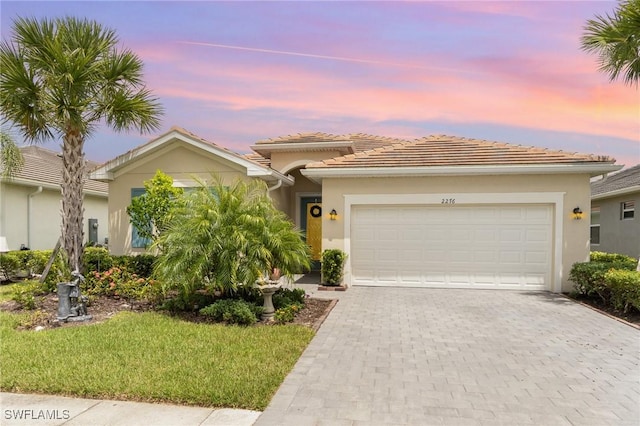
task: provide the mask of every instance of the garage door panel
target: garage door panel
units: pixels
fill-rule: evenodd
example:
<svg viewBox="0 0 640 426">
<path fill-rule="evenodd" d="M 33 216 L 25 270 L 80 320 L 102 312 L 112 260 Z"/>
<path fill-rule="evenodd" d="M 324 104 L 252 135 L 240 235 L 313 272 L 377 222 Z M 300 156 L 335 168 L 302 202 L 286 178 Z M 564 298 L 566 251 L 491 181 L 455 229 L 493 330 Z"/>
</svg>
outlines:
<svg viewBox="0 0 640 426">
<path fill-rule="evenodd" d="M 404 285 L 408 286 L 548 289 L 550 280 L 552 236 L 552 210 L 550 206 L 448 206 L 352 206 L 351 254 L 352 282 L 357 285 Z"/>
</svg>

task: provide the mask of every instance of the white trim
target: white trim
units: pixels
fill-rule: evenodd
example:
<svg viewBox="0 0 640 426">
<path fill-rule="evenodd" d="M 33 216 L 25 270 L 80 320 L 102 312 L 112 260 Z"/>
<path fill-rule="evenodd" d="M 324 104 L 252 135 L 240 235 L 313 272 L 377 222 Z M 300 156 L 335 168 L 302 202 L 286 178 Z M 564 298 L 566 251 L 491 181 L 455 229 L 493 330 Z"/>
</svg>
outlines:
<svg viewBox="0 0 640 426">
<path fill-rule="evenodd" d="M 347 177 L 407 176 L 459 175 L 493 175 L 516 174 L 551 174 L 574 173 L 587 173 L 593 176 L 604 173 L 619 170 L 622 166 L 609 164 L 593 163 L 585 164 L 552 164 L 530 165 L 493 165 L 471 166 L 433 166 L 411 167 L 369 167 L 331 168 L 323 167 L 302 169 L 302 174 L 316 182 L 324 178 Z"/>
<path fill-rule="evenodd" d="M 251 145 L 250 148 L 254 151 L 262 154 L 262 152 L 285 151 L 338 151 L 345 150 L 343 151 L 353 152 L 353 141 L 341 141 L 339 142 L 320 142 L 286 143 L 268 143 Z"/>
<path fill-rule="evenodd" d="M 280 169 L 280 173 L 286 174 L 293 170 L 294 169 L 304 169 L 304 166 L 313 162 L 317 161 L 318 160 L 301 159 L 292 162 L 288 164 L 281 168 Z"/>
<path fill-rule="evenodd" d="M 347 255 L 344 280 L 347 286 L 351 286 L 351 265 L 350 261 L 351 247 L 351 207 L 357 205 L 442 205 L 442 200 L 455 198 L 455 205 L 493 204 L 551 204 L 554 208 L 554 215 L 553 230 L 554 234 L 553 251 L 553 259 L 550 290 L 560 294 L 563 275 L 563 256 L 564 192 L 533 192 L 531 193 L 452 193 L 430 194 L 344 194 L 344 248 Z"/>
</svg>

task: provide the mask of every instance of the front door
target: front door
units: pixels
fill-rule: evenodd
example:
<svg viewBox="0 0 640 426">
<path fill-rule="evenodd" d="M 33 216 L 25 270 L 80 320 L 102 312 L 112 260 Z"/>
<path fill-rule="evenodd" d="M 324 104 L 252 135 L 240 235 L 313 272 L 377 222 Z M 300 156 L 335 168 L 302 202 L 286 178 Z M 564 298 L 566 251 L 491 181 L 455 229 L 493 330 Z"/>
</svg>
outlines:
<svg viewBox="0 0 640 426">
<path fill-rule="evenodd" d="M 312 270 L 318 270 L 320 265 L 322 245 L 322 208 L 321 197 L 302 197 L 300 205 L 301 206 L 300 217 L 301 221 L 300 226 L 307 243 L 311 249 L 311 256 L 313 261 Z"/>
</svg>

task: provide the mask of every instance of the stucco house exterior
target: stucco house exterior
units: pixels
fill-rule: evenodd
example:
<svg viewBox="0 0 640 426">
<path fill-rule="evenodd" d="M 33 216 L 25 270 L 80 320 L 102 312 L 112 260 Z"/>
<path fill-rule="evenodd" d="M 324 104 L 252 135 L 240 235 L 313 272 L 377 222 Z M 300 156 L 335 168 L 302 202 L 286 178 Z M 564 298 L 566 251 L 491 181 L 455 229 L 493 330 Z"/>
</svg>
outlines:
<svg viewBox="0 0 640 426">
<path fill-rule="evenodd" d="M 277 206 L 304 232 L 316 259 L 324 248 L 343 249 L 348 255 L 344 279 L 346 285 L 399 286 L 567 291 L 572 288 L 566 277 L 573 263 L 586 260 L 589 254 L 589 220 L 577 220 L 574 209 L 588 210 L 590 203 L 590 178 L 620 169 L 611 158 L 441 135 L 409 140 L 359 134 L 335 135 L 320 133 L 299 134 L 258 141 L 252 146 L 253 154 L 239 155 L 175 126 L 169 132 L 102 165 L 91 172 L 89 177 L 109 183 L 109 212 L 110 248 L 115 254 L 140 252 L 145 248 L 132 246 L 132 231 L 126 211 L 132 197 L 158 169 L 173 177 L 176 185 L 191 186 L 195 176 L 206 179 L 212 171 L 226 179 L 263 179 L 269 187 L 269 193 Z"/>
<path fill-rule="evenodd" d="M 62 159 L 56 152 L 37 146 L 29 146 L 19 148 L 25 161 L 24 165 L 13 179 L 0 178 L 0 236 L 6 237 L 9 250 L 18 250 L 23 246 L 34 250 L 53 249 L 61 234 L 61 188 L 63 164 Z M 86 179 L 84 185 L 84 198 L 85 242 L 91 241 L 103 245 L 108 235 L 108 185 L 102 182 Z M 99 163 L 87 161 L 87 170 L 96 167 Z"/>
<path fill-rule="evenodd" d="M 640 219 L 637 209 L 640 202 L 640 164 L 608 176 L 591 184 L 591 250 L 624 254 L 635 258 L 640 257 Z"/>
</svg>

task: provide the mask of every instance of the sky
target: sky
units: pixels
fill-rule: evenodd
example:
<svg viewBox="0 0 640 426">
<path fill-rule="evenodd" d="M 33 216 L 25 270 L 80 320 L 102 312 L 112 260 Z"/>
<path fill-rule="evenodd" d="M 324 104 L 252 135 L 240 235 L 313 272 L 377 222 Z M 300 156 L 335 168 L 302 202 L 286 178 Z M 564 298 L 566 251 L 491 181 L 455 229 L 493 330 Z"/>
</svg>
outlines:
<svg viewBox="0 0 640 426">
<path fill-rule="evenodd" d="M 597 15 L 612 14 L 615 1 L 371 1 L 222 2 L 212 1 L 14 1 L 1 0 L 0 5 L 0 28 L 3 41 L 10 40 L 13 20 L 18 17 L 47 18 L 74 16 L 95 20 L 117 32 L 121 46 L 132 50 L 144 61 L 144 82 L 165 108 L 160 129 L 150 134 L 115 133 L 103 125 L 85 143 L 86 158 L 103 163 L 179 125 L 203 138 L 240 153 L 251 152 L 249 146 L 260 140 L 304 132 L 359 133 L 413 139 L 435 134 L 443 134 L 569 151 L 611 156 L 628 166 L 640 163 L 640 90 L 610 79 L 598 71 L 597 57 L 580 50 L 580 38 L 586 21 Z M 44 147 L 58 151 L 60 141 L 50 141 Z M 17 142 L 23 143 L 18 133 L 13 132 Z"/>
</svg>

